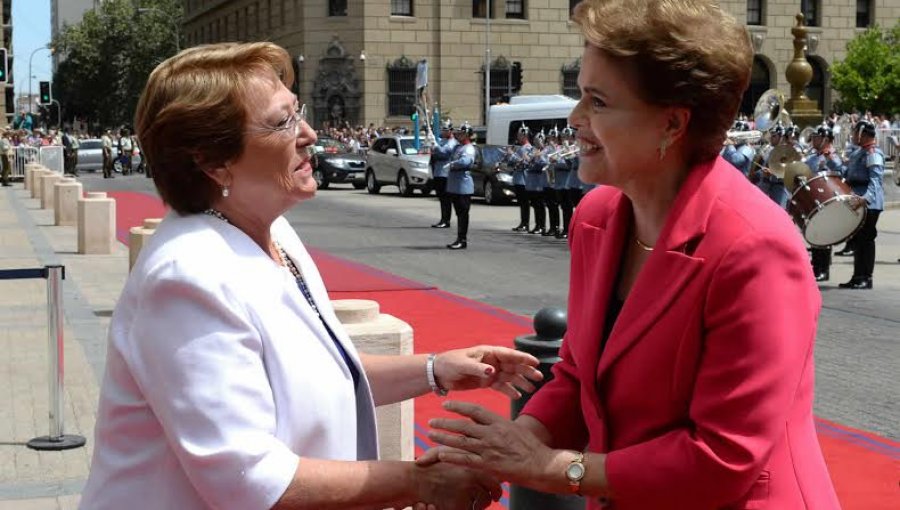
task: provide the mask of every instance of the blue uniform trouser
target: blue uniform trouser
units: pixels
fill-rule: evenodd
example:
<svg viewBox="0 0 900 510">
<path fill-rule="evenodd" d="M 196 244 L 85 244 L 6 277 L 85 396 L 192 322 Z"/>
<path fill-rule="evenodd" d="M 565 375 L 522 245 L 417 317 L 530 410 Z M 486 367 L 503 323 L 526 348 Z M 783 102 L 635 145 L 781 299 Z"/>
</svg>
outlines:
<svg viewBox="0 0 900 510">
<path fill-rule="evenodd" d="M 784 209 L 787 205 L 789 198 L 788 192 L 784 185 L 783 181 L 779 180 L 775 180 L 765 177 L 759 182 L 759 188 L 770 198 Z"/>
<path fill-rule="evenodd" d="M 548 213 L 549 222 L 551 230 L 559 230 L 560 214 L 560 210 L 559 203 L 557 199 L 556 190 L 549 187 L 544 187 L 544 195 L 545 203 Z"/>
<path fill-rule="evenodd" d="M 535 228 L 532 230 L 543 231 L 546 227 L 546 211 L 544 205 L 544 194 L 543 190 L 538 191 L 532 190 L 527 191 L 530 204 L 534 212 L 535 220 Z"/>
<path fill-rule="evenodd" d="M 528 228 L 530 220 L 529 201 L 529 196 L 524 185 L 515 184 L 513 188 L 515 195 L 516 201 L 519 207 L 520 213 L 520 222 L 518 226 Z"/>
<path fill-rule="evenodd" d="M 451 218 L 451 200 L 446 190 L 447 186 L 447 177 L 434 177 L 433 180 L 434 184 L 433 185 L 436 191 L 440 205 L 440 219 L 439 223 L 449 223 Z"/>
<path fill-rule="evenodd" d="M 853 278 L 867 278 L 871 279 L 873 275 L 875 262 L 875 240 L 877 236 L 877 231 L 876 226 L 880 215 L 882 211 L 878 210 L 868 210 L 866 216 L 864 224 L 860 229 L 851 239 L 854 252 L 854 267 Z"/>
<path fill-rule="evenodd" d="M 466 241 L 469 223 L 469 213 L 471 201 L 471 195 L 463 195 L 450 193 L 449 195 L 457 217 L 458 232 L 457 239 L 459 241 Z"/>
<path fill-rule="evenodd" d="M 557 189 L 555 191 L 562 213 L 562 221 L 561 232 L 568 234 L 570 223 L 574 207 L 571 195 L 568 189 Z"/>
</svg>

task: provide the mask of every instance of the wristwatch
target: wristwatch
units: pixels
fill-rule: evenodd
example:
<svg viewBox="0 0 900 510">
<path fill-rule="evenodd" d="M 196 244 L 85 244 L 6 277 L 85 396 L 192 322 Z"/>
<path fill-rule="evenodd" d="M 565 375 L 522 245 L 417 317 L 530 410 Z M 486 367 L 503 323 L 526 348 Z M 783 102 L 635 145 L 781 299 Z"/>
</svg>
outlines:
<svg viewBox="0 0 900 510">
<path fill-rule="evenodd" d="M 575 452 L 575 458 L 566 466 L 565 474 L 569 484 L 569 492 L 576 494 L 580 494 L 581 482 L 585 475 L 584 454 L 581 452 Z"/>
</svg>

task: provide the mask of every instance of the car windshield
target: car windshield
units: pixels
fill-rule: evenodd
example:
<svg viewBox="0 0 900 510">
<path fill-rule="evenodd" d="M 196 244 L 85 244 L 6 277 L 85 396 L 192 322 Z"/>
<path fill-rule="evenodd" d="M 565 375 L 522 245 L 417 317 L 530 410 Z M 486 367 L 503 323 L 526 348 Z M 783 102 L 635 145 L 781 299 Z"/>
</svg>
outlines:
<svg viewBox="0 0 900 510">
<path fill-rule="evenodd" d="M 82 141 L 79 145 L 80 150 L 81 149 L 99 149 L 103 146 L 102 145 L 100 141 Z"/>
<path fill-rule="evenodd" d="M 315 145 L 316 152 L 335 153 L 342 153 L 351 152 L 348 146 L 339 140 L 332 138 L 319 138 Z"/>
<path fill-rule="evenodd" d="M 420 151 L 416 149 L 414 139 L 400 139 L 400 144 L 404 155 L 416 155 L 420 153 Z M 424 145 L 420 139 L 420 147 L 423 147 Z"/>
</svg>

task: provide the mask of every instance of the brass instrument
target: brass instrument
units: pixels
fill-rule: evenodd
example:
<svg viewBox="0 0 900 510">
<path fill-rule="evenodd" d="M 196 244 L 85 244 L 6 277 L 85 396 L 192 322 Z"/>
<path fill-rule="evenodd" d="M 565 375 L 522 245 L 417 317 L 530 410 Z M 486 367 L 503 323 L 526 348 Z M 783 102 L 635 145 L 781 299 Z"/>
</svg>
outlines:
<svg viewBox="0 0 900 510">
<path fill-rule="evenodd" d="M 752 130 L 750 131 L 728 131 L 726 134 L 726 140 L 722 145 L 729 145 L 729 142 L 735 143 L 736 142 L 742 142 L 750 144 L 754 144 L 757 143 L 763 139 L 763 131 Z"/>
<path fill-rule="evenodd" d="M 779 122 L 786 126 L 791 125 L 791 120 L 789 112 L 784 107 L 785 103 L 784 94 L 776 89 L 770 89 L 763 93 L 754 108 L 754 118 L 757 129 L 764 132 L 768 130 Z"/>
<path fill-rule="evenodd" d="M 568 148 L 560 145 L 560 148 L 547 156 L 549 163 L 542 168 L 542 172 L 547 175 L 549 185 L 552 187 L 555 185 L 556 176 L 555 171 L 555 166 L 558 161 L 568 159 L 578 154 L 580 147 L 576 146 Z"/>
</svg>

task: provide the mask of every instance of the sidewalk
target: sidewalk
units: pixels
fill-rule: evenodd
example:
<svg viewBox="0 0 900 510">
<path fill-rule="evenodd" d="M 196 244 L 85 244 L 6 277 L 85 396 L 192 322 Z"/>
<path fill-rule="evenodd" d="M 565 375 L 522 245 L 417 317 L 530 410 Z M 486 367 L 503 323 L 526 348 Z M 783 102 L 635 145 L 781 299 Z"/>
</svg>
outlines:
<svg viewBox="0 0 900 510">
<path fill-rule="evenodd" d="M 46 281 L 42 280 L 0 280 L 0 389 L 0 420 L 0 510 L 76 509 L 89 468 L 99 384 L 104 364 L 106 332 L 112 308 L 127 274 L 128 249 L 117 242 L 113 256 L 77 255 L 76 228 L 53 226 L 53 210 L 40 210 L 40 204 L 18 183 L 11 188 L 0 188 L 0 269 L 35 268 L 50 264 L 66 265 L 67 278 L 64 283 L 65 339 L 65 392 L 64 433 L 87 437 L 87 447 L 60 452 L 38 452 L 23 446 L 29 439 L 49 434 L 49 403 Z"/>
</svg>

